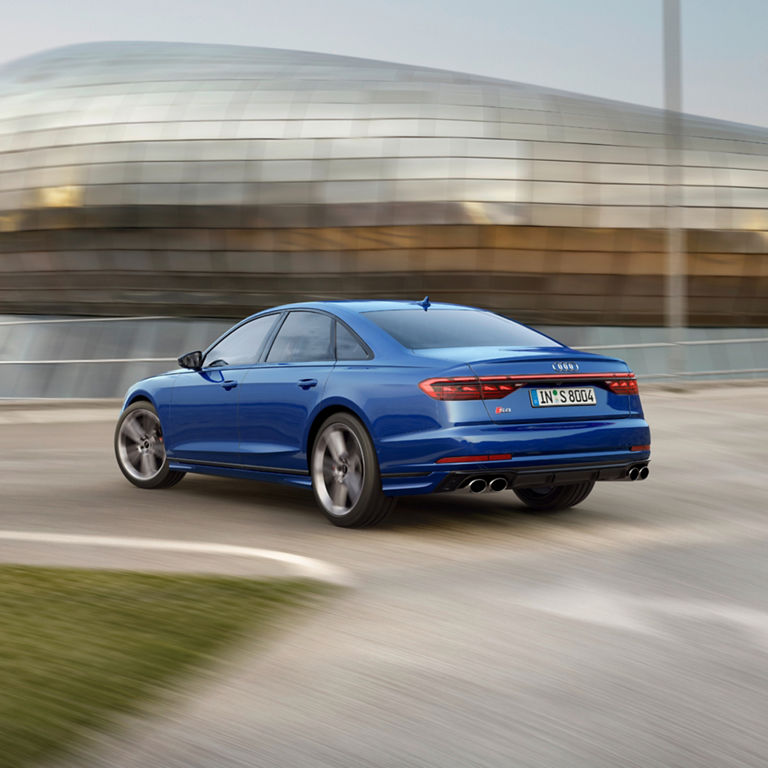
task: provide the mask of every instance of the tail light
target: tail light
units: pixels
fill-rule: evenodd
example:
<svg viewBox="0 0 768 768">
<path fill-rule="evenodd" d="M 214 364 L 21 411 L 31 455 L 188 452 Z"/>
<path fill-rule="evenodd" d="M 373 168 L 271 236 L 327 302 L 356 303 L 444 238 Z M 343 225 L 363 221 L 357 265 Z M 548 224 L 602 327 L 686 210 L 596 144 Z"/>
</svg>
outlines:
<svg viewBox="0 0 768 768">
<path fill-rule="evenodd" d="M 626 376 L 628 377 L 608 380 L 605 383 L 610 391 L 617 394 L 632 395 L 638 395 L 639 393 L 638 383 L 633 373 Z"/>
<path fill-rule="evenodd" d="M 575 373 L 561 374 L 540 374 L 500 376 L 431 378 L 418 383 L 421 390 L 434 399 L 445 401 L 478 400 L 495 400 L 503 398 L 525 385 L 537 385 L 550 386 L 554 384 L 561 385 L 565 383 L 592 383 L 603 386 L 615 394 L 635 395 L 639 394 L 637 381 L 633 373 Z"/>
<path fill-rule="evenodd" d="M 435 399 L 447 401 L 468 400 L 491 400 L 500 399 L 522 387 L 522 382 L 511 382 L 512 377 L 500 377 L 468 377 L 434 378 L 420 382 L 419 386 L 426 394 Z"/>
</svg>

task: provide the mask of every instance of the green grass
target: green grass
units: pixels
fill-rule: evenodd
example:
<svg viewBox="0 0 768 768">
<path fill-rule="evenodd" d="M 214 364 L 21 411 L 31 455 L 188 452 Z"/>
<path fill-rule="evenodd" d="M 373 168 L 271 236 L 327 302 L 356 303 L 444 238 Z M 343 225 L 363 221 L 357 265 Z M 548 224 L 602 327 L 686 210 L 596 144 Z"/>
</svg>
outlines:
<svg viewBox="0 0 768 768">
<path fill-rule="evenodd" d="M 303 582 L 260 582 L 243 579 L 196 576 L 135 574 L 128 572 L 0 566 L 0 768 L 24 768 L 68 750 L 80 736 L 95 728 L 107 728 L 119 713 L 136 712 L 186 669 L 209 662 L 228 643 L 263 630 L 287 607 L 309 602 L 322 589 Z"/>
</svg>

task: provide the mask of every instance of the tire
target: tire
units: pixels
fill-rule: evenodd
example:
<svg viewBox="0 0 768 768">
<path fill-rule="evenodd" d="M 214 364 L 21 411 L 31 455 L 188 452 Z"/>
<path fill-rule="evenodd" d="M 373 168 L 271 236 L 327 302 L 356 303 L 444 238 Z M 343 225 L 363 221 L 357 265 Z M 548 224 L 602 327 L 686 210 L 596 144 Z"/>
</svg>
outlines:
<svg viewBox="0 0 768 768">
<path fill-rule="evenodd" d="M 344 411 L 332 415 L 323 422 L 318 431 L 311 450 L 310 471 L 315 498 L 322 511 L 333 524 L 342 527 L 367 527 L 379 524 L 395 506 L 396 500 L 383 494 L 377 458 L 371 439 L 362 423 L 354 416 Z"/>
<path fill-rule="evenodd" d="M 559 486 L 513 489 L 518 498 L 531 510 L 542 512 L 558 511 L 575 506 L 583 501 L 591 492 L 594 486 L 594 481 L 587 481 L 580 483 Z"/>
<path fill-rule="evenodd" d="M 159 416 L 150 402 L 141 400 L 133 403 L 125 408 L 118 421 L 114 437 L 114 449 L 118 465 L 123 474 L 131 483 L 140 488 L 168 488 L 178 483 L 185 476 L 184 472 L 169 469 Z"/>
</svg>

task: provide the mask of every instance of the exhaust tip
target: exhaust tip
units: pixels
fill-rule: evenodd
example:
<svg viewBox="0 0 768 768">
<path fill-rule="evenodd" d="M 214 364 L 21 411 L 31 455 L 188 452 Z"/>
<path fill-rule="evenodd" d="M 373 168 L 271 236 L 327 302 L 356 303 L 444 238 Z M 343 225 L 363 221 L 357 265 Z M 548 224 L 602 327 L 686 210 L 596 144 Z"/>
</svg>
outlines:
<svg viewBox="0 0 768 768">
<path fill-rule="evenodd" d="M 645 466 L 640 469 L 639 474 L 639 479 L 642 480 L 646 479 L 649 475 L 649 466 Z"/>
<path fill-rule="evenodd" d="M 490 481 L 489 486 L 490 490 L 495 492 L 504 491 L 507 487 L 507 480 L 502 477 L 497 477 Z"/>
<path fill-rule="evenodd" d="M 481 493 L 486 490 L 488 484 L 485 480 L 480 478 L 475 478 L 477 479 L 472 480 L 468 485 L 469 490 L 473 493 Z"/>
<path fill-rule="evenodd" d="M 637 480 L 639 475 L 640 471 L 637 467 L 632 467 L 628 472 L 628 476 L 631 481 L 633 481 Z"/>
</svg>

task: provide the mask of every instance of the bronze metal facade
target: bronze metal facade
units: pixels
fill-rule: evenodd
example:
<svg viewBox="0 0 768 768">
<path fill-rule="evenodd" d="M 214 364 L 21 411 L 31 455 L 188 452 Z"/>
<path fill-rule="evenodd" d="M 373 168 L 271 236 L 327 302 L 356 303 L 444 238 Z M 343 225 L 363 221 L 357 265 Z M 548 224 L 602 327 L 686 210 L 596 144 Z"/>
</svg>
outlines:
<svg viewBox="0 0 768 768">
<path fill-rule="evenodd" d="M 664 124 L 662 111 L 482 77 L 330 55 L 230 46 L 154 43 L 104 43 L 57 49 L 0 68 L 0 312 L 61 314 L 169 314 L 236 317 L 278 302 L 307 298 L 432 296 L 490 307 L 534 323 L 662 324 L 664 259 Z M 682 215 L 689 266 L 690 322 L 699 325 L 768 326 L 768 130 L 686 116 L 682 177 Z"/>
</svg>

